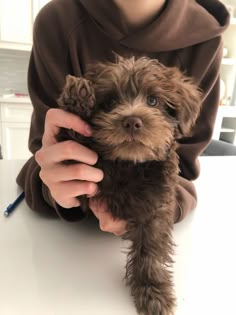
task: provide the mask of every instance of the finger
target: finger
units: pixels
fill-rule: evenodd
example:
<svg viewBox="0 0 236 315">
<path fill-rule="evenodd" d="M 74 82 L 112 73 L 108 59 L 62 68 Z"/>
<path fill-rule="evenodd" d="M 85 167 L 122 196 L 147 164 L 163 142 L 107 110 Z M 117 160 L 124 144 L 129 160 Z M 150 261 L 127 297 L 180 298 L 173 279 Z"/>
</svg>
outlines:
<svg viewBox="0 0 236 315">
<path fill-rule="evenodd" d="M 96 184 L 92 182 L 75 181 L 71 181 L 69 182 L 63 182 L 58 185 L 53 185 L 55 186 L 51 187 L 50 192 L 53 198 L 60 204 L 65 204 L 63 205 L 70 203 L 74 198 L 78 196 L 91 194 L 95 194 L 97 190 L 97 186 Z"/>
<path fill-rule="evenodd" d="M 98 157 L 97 153 L 82 145 L 72 140 L 60 142 L 48 147 L 44 147 L 36 153 L 35 157 L 37 162 L 41 167 L 45 166 L 51 167 L 51 165 L 67 160 L 74 160 L 85 163 L 91 165 L 96 164 Z"/>
<path fill-rule="evenodd" d="M 60 109 L 49 109 L 47 112 L 45 120 L 45 127 L 44 134 L 42 140 L 43 147 L 44 146 L 51 146 L 51 145 L 56 143 L 57 142 L 55 138 L 55 137 L 59 132 L 61 127 L 62 128 L 72 129 L 79 133 L 85 136 L 91 136 L 92 132 L 90 126 L 78 116 Z"/>
<path fill-rule="evenodd" d="M 116 235 L 120 235 L 126 232 L 126 226 L 127 222 L 125 220 L 115 219 L 110 212 L 105 210 L 101 208 L 99 209 L 95 206 L 92 210 L 97 218 L 98 218 L 99 222 L 100 229 L 105 232 L 108 232 L 113 233 Z"/>
<path fill-rule="evenodd" d="M 115 236 L 121 236 L 127 232 L 126 227 L 125 227 L 120 230 L 113 233 Z"/>
<path fill-rule="evenodd" d="M 41 177 L 45 179 L 45 177 L 49 177 L 52 181 L 57 182 L 61 182 L 75 180 L 87 181 L 96 183 L 101 181 L 103 178 L 103 173 L 100 169 L 90 166 L 86 164 L 76 163 L 77 164 L 66 165 L 62 164 L 58 164 L 56 167 L 49 169 L 51 168 L 44 170 L 43 168 L 41 171 Z"/>
<path fill-rule="evenodd" d="M 102 215 L 102 216 L 99 217 L 99 221 L 100 229 L 105 232 L 108 232 L 113 233 L 116 235 L 123 234 L 125 231 L 127 222 L 123 220 L 115 220 L 114 218 L 106 217 Z"/>
<path fill-rule="evenodd" d="M 99 219 L 99 216 L 101 216 L 101 213 L 108 212 L 108 208 L 106 203 L 104 202 L 98 201 L 100 200 L 95 200 L 91 198 L 89 201 L 89 206 L 92 211 L 97 218 Z"/>
<path fill-rule="evenodd" d="M 62 207 L 68 209 L 76 207 L 79 207 L 80 205 L 79 199 L 75 197 L 71 198 L 64 199 L 62 197 L 60 200 L 56 200 L 57 204 L 58 204 Z"/>
<path fill-rule="evenodd" d="M 92 211 L 97 218 L 98 218 L 99 222 L 100 229 L 105 232 L 109 232 L 119 236 L 125 233 L 126 231 L 127 222 L 125 220 L 115 219 L 112 215 L 108 210 L 107 203 L 105 202 L 101 202 L 97 200 L 90 199 L 89 204 L 89 206 Z"/>
</svg>

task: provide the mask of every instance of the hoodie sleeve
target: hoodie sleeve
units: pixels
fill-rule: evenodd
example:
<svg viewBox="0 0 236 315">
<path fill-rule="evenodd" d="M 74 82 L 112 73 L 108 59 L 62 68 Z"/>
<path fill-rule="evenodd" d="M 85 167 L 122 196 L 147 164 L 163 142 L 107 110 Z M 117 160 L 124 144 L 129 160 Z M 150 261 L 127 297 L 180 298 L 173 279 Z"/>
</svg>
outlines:
<svg viewBox="0 0 236 315">
<path fill-rule="evenodd" d="M 180 159 L 180 165 L 179 184 L 177 188 L 177 212 L 175 220 L 177 222 L 182 220 L 190 211 L 196 207 L 197 203 L 197 195 L 193 181 L 199 176 L 200 170 L 200 165 L 197 157 L 202 153 L 209 143 L 211 139 L 214 127 L 215 120 L 219 104 L 220 78 L 220 68 L 222 57 L 222 49 L 223 47 L 221 37 L 218 37 L 214 39 L 196 46 L 188 65 L 186 70 L 197 82 L 203 93 L 202 102 L 202 109 L 191 137 L 182 139 L 179 142 L 178 152 Z"/>
<path fill-rule="evenodd" d="M 79 208 L 65 209 L 61 207 L 55 202 L 51 196 L 48 187 L 44 185 L 39 176 L 40 168 L 34 157 L 35 152 L 41 148 L 42 144 L 41 140 L 44 132 L 44 124 L 46 112 L 51 108 L 57 107 L 57 99 L 64 84 L 66 74 L 71 73 L 71 69 L 67 49 L 68 45 L 66 42 L 65 30 L 59 25 L 57 13 L 52 3 L 41 10 L 36 19 L 34 26 L 34 36 L 33 47 L 30 59 L 28 71 L 28 88 L 33 107 L 29 139 L 29 149 L 33 155 L 26 163 L 18 175 L 16 181 L 22 187 L 25 192 L 26 202 L 31 209 L 40 212 L 50 214 L 57 214 L 61 217 L 69 221 L 76 221 L 83 217 L 82 210 Z"/>
</svg>

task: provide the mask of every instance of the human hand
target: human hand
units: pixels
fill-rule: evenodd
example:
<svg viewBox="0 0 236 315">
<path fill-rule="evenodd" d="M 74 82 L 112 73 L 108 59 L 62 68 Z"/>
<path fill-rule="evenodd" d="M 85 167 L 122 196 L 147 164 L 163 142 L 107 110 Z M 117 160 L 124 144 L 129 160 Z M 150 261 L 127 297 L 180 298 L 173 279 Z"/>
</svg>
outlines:
<svg viewBox="0 0 236 315">
<path fill-rule="evenodd" d="M 49 189 L 52 196 L 59 205 L 65 208 L 79 207 L 80 203 L 76 197 L 82 195 L 94 195 L 97 190 L 97 182 L 101 181 L 103 177 L 103 171 L 92 166 L 97 162 L 98 157 L 96 153 L 84 146 L 72 140 L 59 142 L 55 139 L 61 128 L 72 129 L 85 136 L 91 136 L 92 133 L 90 127 L 80 117 L 60 109 L 49 109 L 46 115 L 45 124 L 45 128 L 42 140 L 42 146 L 40 150 L 35 153 L 35 158 L 41 169 L 39 176 Z M 66 160 L 75 160 L 79 162 L 74 164 L 66 164 L 62 162 Z"/>
<path fill-rule="evenodd" d="M 93 201 L 95 200 L 91 199 L 90 198 L 89 203 L 90 208 L 99 221 L 100 229 L 105 232 L 109 232 L 115 234 L 113 235 L 119 236 L 125 233 L 126 232 L 126 228 L 127 222 L 124 220 L 113 218 L 107 207 L 107 204 L 104 202 L 102 203 L 98 201 Z"/>
</svg>

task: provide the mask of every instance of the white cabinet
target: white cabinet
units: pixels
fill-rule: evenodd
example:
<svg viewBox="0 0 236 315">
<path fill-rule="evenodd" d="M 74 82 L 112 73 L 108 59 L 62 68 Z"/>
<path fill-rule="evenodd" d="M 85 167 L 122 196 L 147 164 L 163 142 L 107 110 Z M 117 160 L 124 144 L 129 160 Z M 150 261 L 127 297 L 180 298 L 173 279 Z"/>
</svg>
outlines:
<svg viewBox="0 0 236 315">
<path fill-rule="evenodd" d="M 9 123 L 11 122 L 4 122 L 6 123 L 2 123 L 2 132 L 3 140 L 2 147 L 3 145 L 3 150 L 2 154 L 4 159 L 26 159 L 30 157 L 30 153 L 27 147 L 29 132 L 29 124 L 27 123 L 19 123 L 15 122 Z"/>
<path fill-rule="evenodd" d="M 32 0 L 22 0 L 18 1 L 14 0 L 1 0 L 0 4 L 1 20 L 1 30 L 0 35 L 1 43 L 0 48 L 8 48 L 26 50 L 30 49 L 32 41 L 32 29 L 33 21 Z"/>
<path fill-rule="evenodd" d="M 223 97 L 221 101 L 221 105 L 236 105 L 236 94 L 235 90 L 236 78 L 236 41 L 232 40 L 236 37 L 236 18 L 231 18 L 231 23 L 229 27 L 224 34 L 223 38 L 224 44 L 224 57 L 222 61 L 221 72 L 221 79 L 223 80 L 224 90 Z"/>
<path fill-rule="evenodd" d="M 217 118 L 216 121 L 213 135 L 213 139 L 218 140 L 222 140 L 232 144 L 236 145 L 236 106 L 220 106 L 218 110 Z"/>
<path fill-rule="evenodd" d="M 34 20 L 38 12 L 49 0 L 0 0 L 0 48 L 12 49 L 23 50 L 31 50 L 32 44 L 32 33 Z"/>
<path fill-rule="evenodd" d="M 29 135 L 30 123 L 32 111 L 32 105 L 29 103 L 11 103 L 7 102 L 0 104 L 1 110 L 1 125 L 0 123 L 1 130 L 1 134 L 2 154 L 4 159 L 26 159 L 31 156 L 31 155 L 28 149 L 28 139 Z"/>
<path fill-rule="evenodd" d="M 226 31 L 223 36 L 224 46 L 224 57 L 222 61 L 221 70 L 221 90 L 222 98 L 220 104 L 223 106 L 219 106 L 218 112 L 213 135 L 213 139 L 226 141 L 227 142 L 236 145 L 236 40 L 235 42 L 236 34 L 236 0 L 223 0 L 222 2 L 230 9 L 231 13 L 231 22 L 229 27 Z"/>
<path fill-rule="evenodd" d="M 37 14 L 43 6 L 49 2 L 51 0 L 33 0 L 33 12 L 34 18 L 35 18 Z"/>
</svg>

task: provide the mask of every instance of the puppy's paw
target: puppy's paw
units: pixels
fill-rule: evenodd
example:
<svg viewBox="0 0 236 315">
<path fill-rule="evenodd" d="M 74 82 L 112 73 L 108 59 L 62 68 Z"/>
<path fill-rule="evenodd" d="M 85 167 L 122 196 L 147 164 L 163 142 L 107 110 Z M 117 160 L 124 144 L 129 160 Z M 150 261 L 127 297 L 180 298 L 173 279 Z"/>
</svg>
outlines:
<svg viewBox="0 0 236 315">
<path fill-rule="evenodd" d="M 152 286 L 143 286 L 135 289 L 133 293 L 135 300 L 136 307 L 139 315 L 174 315 L 175 303 L 175 299 L 171 291 L 165 290 L 164 291 L 165 293 L 161 290 L 156 287 Z"/>
<path fill-rule="evenodd" d="M 65 110 L 78 115 L 83 118 L 87 118 L 90 117 L 93 110 L 95 106 L 95 95 L 93 86 L 91 81 L 87 80 L 83 78 L 79 78 L 69 75 L 67 75 L 66 79 L 66 83 L 63 91 L 58 101 L 59 107 Z"/>
</svg>

